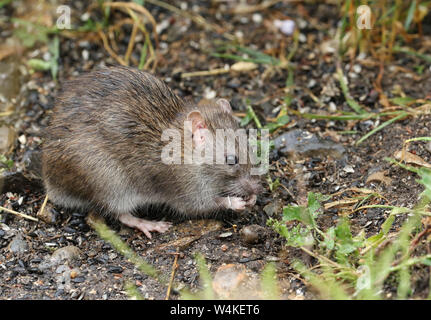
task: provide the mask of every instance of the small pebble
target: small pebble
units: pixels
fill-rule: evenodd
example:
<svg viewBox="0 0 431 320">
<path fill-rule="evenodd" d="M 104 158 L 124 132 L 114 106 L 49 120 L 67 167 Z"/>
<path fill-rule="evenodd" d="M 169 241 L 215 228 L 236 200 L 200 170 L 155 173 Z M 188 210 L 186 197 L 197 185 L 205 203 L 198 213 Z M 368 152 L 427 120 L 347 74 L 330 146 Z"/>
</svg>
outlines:
<svg viewBox="0 0 431 320">
<path fill-rule="evenodd" d="M 227 238 L 231 236 L 232 236 L 232 232 L 226 232 L 221 234 L 217 237 L 222 238 Z"/>
<path fill-rule="evenodd" d="M 83 50 L 82 53 L 82 57 L 86 62 L 89 58 L 89 51 L 87 50 Z"/>
<path fill-rule="evenodd" d="M 354 70 L 352 71 L 358 74 L 361 73 L 362 69 L 361 65 L 357 64 L 355 64 L 352 69 Z"/>
<path fill-rule="evenodd" d="M 81 276 L 79 277 L 77 277 L 71 280 L 73 283 L 81 283 L 85 281 L 85 277 Z"/>
<path fill-rule="evenodd" d="M 81 253 L 80 249 L 74 246 L 67 246 L 58 249 L 53 253 L 51 257 L 51 261 L 55 262 L 59 262 L 65 260 L 70 261 L 75 260 L 79 260 L 80 256 L 81 258 Z"/>
<path fill-rule="evenodd" d="M 9 251 L 16 254 L 20 254 L 26 252 L 28 249 L 28 245 L 26 241 L 23 238 L 21 234 L 16 235 L 18 236 L 13 237 L 15 238 L 10 242 L 9 247 Z"/>
<path fill-rule="evenodd" d="M 204 94 L 204 98 L 210 100 L 215 98 L 216 96 L 216 91 L 212 90 L 211 88 L 207 87 L 206 89 L 205 87 Z"/>
<path fill-rule="evenodd" d="M 107 269 L 108 272 L 111 273 L 122 273 L 123 271 L 122 267 L 118 266 L 108 266 Z"/>
<path fill-rule="evenodd" d="M 331 101 L 329 104 L 329 110 L 331 113 L 335 113 L 337 110 L 336 104 L 335 103 Z"/>
<path fill-rule="evenodd" d="M 254 13 L 252 16 L 253 23 L 254 21 L 256 24 L 260 24 L 261 23 L 263 19 L 262 15 L 258 13 Z"/>
<path fill-rule="evenodd" d="M 274 22 L 274 26 L 278 28 L 283 34 L 288 35 L 292 35 L 295 29 L 295 22 L 292 20 L 275 20 Z"/>
<path fill-rule="evenodd" d="M 246 243 L 250 244 L 254 244 L 259 242 L 263 239 L 266 229 L 258 225 L 250 225 L 241 229 L 240 234 L 242 240 Z"/>
</svg>

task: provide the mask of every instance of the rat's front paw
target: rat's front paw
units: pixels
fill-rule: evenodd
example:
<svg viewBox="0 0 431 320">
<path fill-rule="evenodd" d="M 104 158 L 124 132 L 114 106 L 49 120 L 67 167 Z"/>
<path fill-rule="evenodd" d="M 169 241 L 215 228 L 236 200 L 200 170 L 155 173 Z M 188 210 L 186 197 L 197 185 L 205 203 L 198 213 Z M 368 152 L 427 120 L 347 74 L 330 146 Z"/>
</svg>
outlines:
<svg viewBox="0 0 431 320">
<path fill-rule="evenodd" d="M 246 209 L 247 203 L 243 198 L 239 197 L 222 197 L 224 198 L 219 198 L 218 201 L 220 204 L 222 206 L 228 209 L 230 209 L 236 211 L 242 211 Z"/>
</svg>

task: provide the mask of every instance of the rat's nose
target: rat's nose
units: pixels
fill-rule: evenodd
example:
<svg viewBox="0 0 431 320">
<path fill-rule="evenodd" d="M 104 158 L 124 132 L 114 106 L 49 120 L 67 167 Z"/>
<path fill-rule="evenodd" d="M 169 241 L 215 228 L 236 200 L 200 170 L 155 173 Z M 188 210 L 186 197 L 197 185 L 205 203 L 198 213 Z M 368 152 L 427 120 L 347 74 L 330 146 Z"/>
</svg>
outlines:
<svg viewBox="0 0 431 320">
<path fill-rule="evenodd" d="M 258 180 L 248 177 L 247 178 L 243 178 L 241 182 L 244 189 L 248 194 L 255 195 L 259 194 L 263 189 L 261 185 Z"/>
</svg>

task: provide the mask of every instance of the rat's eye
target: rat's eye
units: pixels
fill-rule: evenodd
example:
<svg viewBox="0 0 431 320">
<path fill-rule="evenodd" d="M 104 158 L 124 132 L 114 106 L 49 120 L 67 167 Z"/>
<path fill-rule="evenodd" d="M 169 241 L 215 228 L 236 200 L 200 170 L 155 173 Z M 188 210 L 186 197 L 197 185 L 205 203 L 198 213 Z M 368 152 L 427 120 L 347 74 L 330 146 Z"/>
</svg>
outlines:
<svg viewBox="0 0 431 320">
<path fill-rule="evenodd" d="M 238 157 L 234 155 L 227 155 L 226 158 L 226 163 L 229 165 L 234 165 L 238 163 Z"/>
</svg>

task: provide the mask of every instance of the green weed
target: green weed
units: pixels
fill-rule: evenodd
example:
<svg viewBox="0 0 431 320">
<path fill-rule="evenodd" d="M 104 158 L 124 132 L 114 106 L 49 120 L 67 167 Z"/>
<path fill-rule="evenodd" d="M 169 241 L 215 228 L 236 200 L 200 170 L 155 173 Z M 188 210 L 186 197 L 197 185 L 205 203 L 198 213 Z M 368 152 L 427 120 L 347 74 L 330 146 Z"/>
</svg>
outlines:
<svg viewBox="0 0 431 320">
<path fill-rule="evenodd" d="M 367 238 L 363 230 L 356 235 L 352 233 L 348 217 L 341 218 L 337 225 L 331 227 L 326 230 L 321 230 L 316 223 L 316 217 L 324 212 L 321 202 L 330 199 L 319 194 L 309 193 L 307 206 L 288 206 L 284 208 L 282 220 L 269 219 L 268 224 L 284 238 L 287 246 L 300 248 L 318 261 L 318 265 L 308 269 L 301 261 L 294 262 L 294 267 L 317 291 L 320 297 L 328 299 L 382 299 L 384 284 L 392 274 L 396 275 L 395 279 L 397 287 L 397 299 L 405 299 L 411 295 L 411 267 L 419 264 L 431 266 L 431 255 L 413 256 L 412 242 L 421 226 L 421 217 L 431 215 L 428 205 L 431 201 L 431 170 L 424 168 L 414 168 L 389 160 L 417 174 L 421 179 L 417 181 L 425 186 L 425 190 L 421 195 L 418 205 L 413 209 L 391 206 L 362 206 L 361 208 L 379 207 L 391 209 L 389 215 L 382 225 L 379 233 Z M 397 215 L 405 215 L 409 217 L 397 233 L 389 233 Z"/>
</svg>

